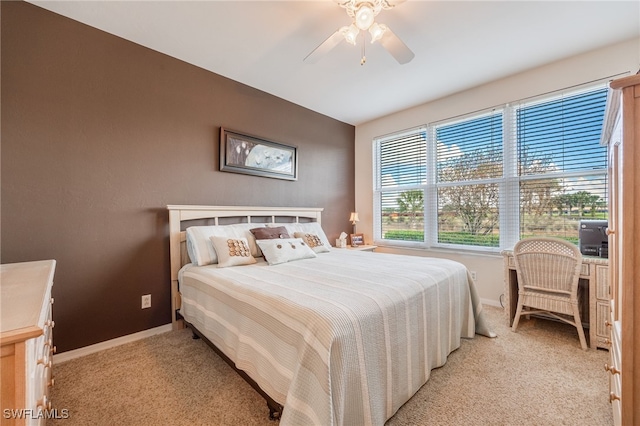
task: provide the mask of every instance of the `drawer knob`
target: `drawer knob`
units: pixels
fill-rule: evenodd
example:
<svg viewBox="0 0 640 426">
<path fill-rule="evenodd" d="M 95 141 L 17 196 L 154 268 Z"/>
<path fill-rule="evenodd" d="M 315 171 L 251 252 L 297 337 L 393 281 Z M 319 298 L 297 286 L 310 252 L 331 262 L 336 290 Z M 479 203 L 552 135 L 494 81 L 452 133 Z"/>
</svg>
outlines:
<svg viewBox="0 0 640 426">
<path fill-rule="evenodd" d="M 621 372 L 621 371 L 617 369 L 617 368 L 613 366 L 608 366 L 610 365 L 606 364 L 604 366 L 605 371 L 607 371 L 611 373 L 612 374 L 620 374 Z"/>
<path fill-rule="evenodd" d="M 613 402 L 615 400 L 621 400 L 620 396 L 616 395 L 615 393 L 611 392 L 610 395 L 610 402 Z"/>
<path fill-rule="evenodd" d="M 604 339 L 603 343 L 606 345 L 611 346 L 611 342 L 612 343 L 610 339 L 606 338 L 607 339 Z"/>
<path fill-rule="evenodd" d="M 50 326 L 48 327 L 54 328 L 55 326 L 55 322 L 52 320 L 47 320 L 45 323 L 45 325 Z"/>
<path fill-rule="evenodd" d="M 50 348 L 49 351 L 50 354 L 56 354 L 57 352 L 57 347 L 53 345 L 51 340 L 50 340 L 44 344 L 45 349 L 46 348 L 48 347 Z"/>
<path fill-rule="evenodd" d="M 607 228 L 605 232 L 607 234 L 605 235 L 610 235 L 615 234 L 615 231 L 609 228 Z"/>
<path fill-rule="evenodd" d="M 52 360 L 50 360 L 46 362 L 44 358 L 40 358 L 42 359 L 38 359 L 37 364 L 41 364 L 44 365 L 45 368 L 51 368 L 52 366 Z"/>
<path fill-rule="evenodd" d="M 612 325 L 610 321 L 606 320 L 605 321 L 604 323 L 606 327 L 611 327 L 611 325 Z"/>
</svg>

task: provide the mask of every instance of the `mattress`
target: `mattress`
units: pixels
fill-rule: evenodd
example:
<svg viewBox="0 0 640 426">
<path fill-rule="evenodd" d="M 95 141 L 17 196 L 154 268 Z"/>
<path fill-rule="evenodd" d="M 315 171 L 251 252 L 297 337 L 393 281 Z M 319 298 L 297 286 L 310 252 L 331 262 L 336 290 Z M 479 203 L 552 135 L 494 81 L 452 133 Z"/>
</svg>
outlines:
<svg viewBox="0 0 640 426">
<path fill-rule="evenodd" d="M 451 260 L 337 249 L 313 258 L 269 266 L 263 259 L 252 265 L 222 268 L 215 265 L 203 266 L 185 265 L 179 275 L 182 300 L 181 315 L 210 340 L 254 380 L 263 390 L 284 407 L 280 423 L 284 425 L 382 425 L 429 379 L 431 369 L 444 365 L 449 354 L 460 346 L 461 338 L 472 338 L 476 333 L 493 336 L 485 321 L 474 283 L 463 265 Z"/>
</svg>

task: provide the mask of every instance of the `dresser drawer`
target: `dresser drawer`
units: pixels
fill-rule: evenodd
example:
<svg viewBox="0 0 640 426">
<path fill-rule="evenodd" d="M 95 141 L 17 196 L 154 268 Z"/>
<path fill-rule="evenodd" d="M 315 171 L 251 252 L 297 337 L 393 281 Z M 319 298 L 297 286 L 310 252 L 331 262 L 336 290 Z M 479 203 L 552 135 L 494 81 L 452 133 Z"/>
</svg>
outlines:
<svg viewBox="0 0 640 426">
<path fill-rule="evenodd" d="M 26 381 L 28 384 L 25 397 L 26 407 L 30 407 L 37 412 L 41 410 L 47 410 L 51 409 L 51 404 L 49 396 L 49 389 L 52 382 L 53 347 L 52 344 L 54 323 L 52 319 L 52 306 L 48 301 L 44 307 L 44 319 L 42 329 L 43 334 L 27 341 L 26 360 Z M 36 416 L 27 420 L 27 425 L 43 425 L 45 422 L 44 417 L 41 419 Z"/>
<path fill-rule="evenodd" d="M 583 263 L 581 264 L 581 268 L 580 275 L 583 277 L 588 277 L 590 274 L 590 265 L 587 263 Z M 511 256 L 507 256 L 507 262 L 508 268 L 513 269 L 515 269 L 515 261 L 514 256 L 510 255 Z M 605 276 L 606 274 L 606 266 L 605 269 Z"/>
<path fill-rule="evenodd" d="M 596 335 L 599 337 L 603 337 L 610 340 L 611 329 L 606 325 L 610 320 L 610 304 L 606 301 L 597 301 L 596 306 Z"/>
<path fill-rule="evenodd" d="M 596 298 L 598 299 L 609 300 L 610 296 L 609 277 L 608 266 L 595 265 L 596 283 Z"/>
<path fill-rule="evenodd" d="M 586 263 L 582 263 L 581 266 L 581 270 L 580 275 L 583 276 L 589 276 L 590 274 L 590 265 Z"/>
<path fill-rule="evenodd" d="M 614 423 L 615 426 L 622 425 L 621 412 L 621 400 L 620 398 L 622 393 L 621 384 L 621 372 L 622 368 L 620 356 L 621 344 L 620 338 L 621 334 L 621 322 L 616 320 L 611 328 L 611 344 L 609 370 L 610 378 L 610 394 L 609 398 L 612 404 Z"/>
</svg>

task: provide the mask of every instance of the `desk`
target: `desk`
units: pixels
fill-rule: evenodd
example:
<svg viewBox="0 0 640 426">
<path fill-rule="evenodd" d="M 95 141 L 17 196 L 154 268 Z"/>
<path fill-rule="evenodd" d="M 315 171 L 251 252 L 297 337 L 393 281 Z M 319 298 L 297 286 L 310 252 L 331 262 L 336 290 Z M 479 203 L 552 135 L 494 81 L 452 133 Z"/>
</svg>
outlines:
<svg viewBox="0 0 640 426">
<path fill-rule="evenodd" d="M 609 349 L 610 345 L 609 330 L 606 324 L 609 318 L 610 306 L 610 293 L 608 275 L 608 259 L 596 257 L 583 256 L 579 287 L 578 291 L 583 293 L 578 298 L 582 300 L 581 311 L 581 317 L 584 327 L 589 327 L 589 347 Z M 518 285 L 513 254 L 511 250 L 502 251 L 504 259 L 504 299 L 505 313 L 509 326 L 512 325 L 517 307 L 518 291 Z"/>
</svg>

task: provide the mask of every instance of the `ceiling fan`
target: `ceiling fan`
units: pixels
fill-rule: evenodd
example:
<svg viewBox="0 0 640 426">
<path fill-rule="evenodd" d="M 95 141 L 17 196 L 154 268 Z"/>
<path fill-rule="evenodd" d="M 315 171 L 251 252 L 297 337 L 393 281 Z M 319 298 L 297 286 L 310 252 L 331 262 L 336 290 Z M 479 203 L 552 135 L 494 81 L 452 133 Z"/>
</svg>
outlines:
<svg viewBox="0 0 640 426">
<path fill-rule="evenodd" d="M 375 22 L 375 18 L 382 9 L 390 9 L 406 0 L 332 0 L 344 8 L 353 21 L 350 25 L 341 27 L 308 55 L 304 58 L 305 62 L 313 63 L 343 41 L 356 45 L 357 39 L 362 30 L 362 58 L 360 64 L 364 65 L 366 58 L 364 53 L 366 33 L 368 29 L 372 43 L 379 41 L 386 50 L 401 64 L 408 63 L 414 58 L 414 54 L 397 35 L 392 32 L 386 25 Z"/>
</svg>

